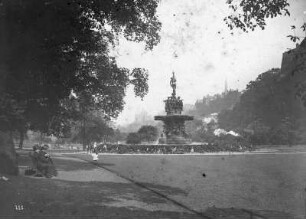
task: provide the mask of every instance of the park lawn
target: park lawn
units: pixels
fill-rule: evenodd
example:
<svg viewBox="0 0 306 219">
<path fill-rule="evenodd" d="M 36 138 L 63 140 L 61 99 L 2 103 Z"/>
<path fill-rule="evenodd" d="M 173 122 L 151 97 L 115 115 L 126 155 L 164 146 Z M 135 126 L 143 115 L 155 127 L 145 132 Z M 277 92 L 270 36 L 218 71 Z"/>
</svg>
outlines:
<svg viewBox="0 0 306 219">
<path fill-rule="evenodd" d="M 166 209 L 152 211 L 148 210 L 146 206 L 155 205 L 168 205 L 166 200 L 147 190 L 142 189 L 131 183 L 125 182 L 111 178 L 111 181 L 104 180 L 100 181 L 90 181 L 90 179 L 85 179 L 90 171 L 95 171 L 96 167 L 91 164 L 69 159 L 60 159 L 53 156 L 53 160 L 61 174 L 70 173 L 77 173 L 78 177 L 80 181 L 56 178 L 49 179 L 45 178 L 24 176 L 24 168 L 30 164 L 29 157 L 23 156 L 19 156 L 20 176 L 6 176 L 8 180 L 0 180 L 0 218 L 62 218 L 146 218 L 199 218 L 199 216 L 194 214 L 182 211 L 171 211 Z M 122 205 L 117 204 L 129 204 L 129 201 L 139 203 L 146 207 L 140 208 Z"/>
<path fill-rule="evenodd" d="M 151 189 L 196 211 L 217 218 L 245 218 L 246 212 L 252 212 L 270 218 L 304 218 L 305 206 L 306 154 L 253 154 L 249 155 L 195 156 L 183 155 L 174 156 L 170 155 L 100 155 L 98 165 L 135 182 L 140 183 Z M 0 180 L 0 218 L 16 218 L 20 215 L 24 218 L 44 218 L 48 217 L 55 218 L 86 218 L 90 216 L 99 216 L 99 218 L 197 218 L 195 214 L 163 210 L 149 211 L 142 209 L 115 205 L 119 199 L 131 199 L 131 202 L 142 203 L 149 205 L 156 203 L 165 203 L 167 200 L 130 182 L 97 180 L 93 181 L 80 181 L 73 179 L 62 180 L 58 178 L 47 179 L 43 178 L 25 177 L 22 171 L 19 176 L 8 176 L 8 181 Z M 98 167 L 86 162 L 80 162 L 75 159 L 61 159 L 54 157 L 54 161 L 59 171 L 63 173 L 86 173 L 87 175 Z M 19 165 L 23 167 L 31 164 L 26 156 L 19 156 Z M 62 158 L 72 156 L 91 161 L 91 157 L 85 154 L 64 155 Z M 15 206 L 23 205 L 23 210 L 16 210 Z M 81 174 L 78 178 L 85 178 Z M 104 170 L 106 176 L 108 171 Z M 238 217 L 237 214 L 243 215 Z"/>
<path fill-rule="evenodd" d="M 226 209 L 236 208 L 259 213 L 267 218 L 304 218 L 305 210 L 306 158 L 306 154 L 251 154 L 247 155 L 219 155 L 217 156 L 193 155 L 99 155 L 99 165 L 122 176 L 143 184 L 158 191 L 153 185 L 162 185 L 181 189 L 185 193 L 177 193 L 170 191 L 163 191 L 163 194 L 183 204 L 196 211 L 205 213 L 209 209 L 213 208 Z M 89 155 L 72 155 L 85 159 L 91 159 Z"/>
</svg>

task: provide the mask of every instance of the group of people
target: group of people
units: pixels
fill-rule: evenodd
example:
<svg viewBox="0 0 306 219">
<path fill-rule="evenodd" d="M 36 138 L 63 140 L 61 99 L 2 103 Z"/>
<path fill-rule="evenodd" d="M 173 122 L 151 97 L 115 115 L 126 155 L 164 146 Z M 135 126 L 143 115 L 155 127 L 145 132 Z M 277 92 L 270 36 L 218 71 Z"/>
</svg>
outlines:
<svg viewBox="0 0 306 219">
<path fill-rule="evenodd" d="M 31 157 L 32 163 L 32 168 L 27 172 L 25 172 L 29 175 L 33 175 L 39 177 L 45 177 L 50 178 L 54 176 L 57 176 L 57 171 L 50 156 L 46 151 L 49 147 L 46 145 L 41 146 L 37 144 L 33 146 L 33 151 L 28 155 Z"/>
</svg>

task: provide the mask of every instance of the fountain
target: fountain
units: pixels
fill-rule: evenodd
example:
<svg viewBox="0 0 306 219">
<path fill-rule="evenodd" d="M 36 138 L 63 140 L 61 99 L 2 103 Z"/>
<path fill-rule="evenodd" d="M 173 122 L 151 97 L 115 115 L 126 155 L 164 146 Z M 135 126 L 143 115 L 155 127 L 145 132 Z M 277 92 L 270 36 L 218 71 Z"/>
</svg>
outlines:
<svg viewBox="0 0 306 219">
<path fill-rule="evenodd" d="M 193 120 L 193 116 L 182 115 L 183 107 L 183 101 L 180 97 L 176 97 L 176 79 L 173 71 L 173 76 L 171 77 L 170 84 L 173 90 L 172 95 L 167 98 L 164 102 L 165 102 L 165 107 L 166 115 L 159 115 L 154 117 L 155 120 L 161 120 L 164 124 L 163 128 L 163 132 L 159 140 L 159 144 L 187 144 L 192 143 L 185 131 L 185 121 Z"/>
</svg>

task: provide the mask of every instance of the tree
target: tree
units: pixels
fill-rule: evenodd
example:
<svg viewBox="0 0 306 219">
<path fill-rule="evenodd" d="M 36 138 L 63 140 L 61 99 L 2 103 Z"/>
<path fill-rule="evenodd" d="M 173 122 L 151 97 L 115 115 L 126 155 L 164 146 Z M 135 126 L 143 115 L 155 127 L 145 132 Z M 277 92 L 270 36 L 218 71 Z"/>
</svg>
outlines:
<svg viewBox="0 0 306 219">
<path fill-rule="evenodd" d="M 110 126 L 109 122 L 104 119 L 103 118 L 99 112 L 93 111 L 89 111 L 85 116 L 85 123 L 82 122 L 84 121 L 78 121 L 74 127 L 76 130 L 71 138 L 73 142 L 76 142 L 83 143 L 83 150 L 85 150 L 87 145 L 89 145 L 94 142 L 100 142 L 110 138 L 114 135 L 114 130 Z"/>
<path fill-rule="evenodd" d="M 230 29 L 238 28 L 246 32 L 253 30 L 258 27 L 264 29 L 266 25 L 266 19 L 284 15 L 285 17 L 286 15 L 291 16 L 288 9 L 289 5 L 288 0 L 269 1 L 263 0 L 253 1 L 255 0 L 227 0 L 227 4 L 232 12 L 232 14 L 223 19 Z"/>
<path fill-rule="evenodd" d="M 290 16 L 289 7 L 290 6 L 288 0 L 280 0 L 274 1 L 260 0 L 256 1 L 252 0 L 227 0 L 227 3 L 232 13 L 228 16 L 224 18 L 225 22 L 231 30 L 236 29 L 240 29 L 245 32 L 252 31 L 259 27 L 263 30 L 266 25 L 266 20 L 270 18 L 274 18 L 278 16 Z M 297 98 L 298 96 L 303 103 L 306 108 L 306 58 L 306 49 L 303 51 L 299 51 L 293 55 L 292 60 L 294 64 L 294 69 L 290 72 L 291 76 L 291 80 L 296 81 L 295 87 L 296 87 L 295 91 Z M 298 42 L 304 38 L 304 40 L 300 43 L 303 44 L 305 49 L 306 38 L 293 35 L 286 36 L 293 42 Z M 301 31 L 306 33 L 306 25 L 305 21 L 300 27 Z M 295 30 L 296 26 L 292 24 L 291 29 Z"/>
<path fill-rule="evenodd" d="M 141 142 L 141 137 L 139 133 L 136 133 L 132 132 L 134 133 L 129 133 L 126 139 L 126 143 L 129 144 L 140 144 Z"/>
<path fill-rule="evenodd" d="M 294 118 L 286 117 L 282 119 L 282 122 L 280 126 L 275 128 L 271 133 L 272 133 L 270 137 L 270 142 L 273 144 L 286 144 L 290 146 L 293 144 L 297 143 L 298 139 L 299 141 L 297 134 L 298 131 L 295 130 L 295 121 L 292 119 Z"/>
<path fill-rule="evenodd" d="M 300 102 L 295 96 L 295 92 L 294 81 L 288 79 L 288 75 L 284 74 L 278 69 L 272 69 L 259 75 L 255 81 L 250 81 L 245 90 L 241 95 L 240 100 L 234 107 L 234 109 L 222 111 L 218 116 L 219 126 L 224 129 L 230 130 L 239 130 L 241 134 L 244 131 L 252 133 L 251 142 L 258 144 L 266 144 L 270 143 L 277 144 L 284 144 L 296 142 L 295 136 L 298 129 L 301 131 L 298 132 L 305 132 L 305 128 L 301 129 L 296 121 L 303 119 L 305 114 L 305 110 L 302 106 Z"/>
<path fill-rule="evenodd" d="M 195 141 L 201 142 L 205 142 L 212 143 L 216 138 L 215 134 L 214 136 L 214 131 L 217 127 L 217 124 L 212 119 L 212 121 L 206 124 L 202 124 L 202 126 L 193 133 L 192 134 L 192 139 Z"/>
<path fill-rule="evenodd" d="M 128 133 L 122 132 L 118 129 L 116 129 L 114 130 L 114 134 L 115 135 L 111 136 L 110 142 L 114 143 L 118 143 L 117 144 L 121 142 L 126 140 L 127 138 Z"/>
<path fill-rule="evenodd" d="M 96 105 L 104 110 L 106 115 L 114 117 L 122 110 L 124 90 L 128 84 L 135 84 L 135 94 L 142 97 L 147 93 L 147 72 L 138 68 L 130 72 L 126 69 L 118 67 L 113 57 L 108 56 L 109 45 L 115 45 L 116 35 L 122 32 L 128 39 L 138 41 L 146 41 L 148 50 L 159 41 L 159 37 L 155 34 L 159 29 L 160 25 L 157 21 L 154 14 L 157 5 L 153 3 L 124 1 L 78 1 L 33 1 L 4 1 L 1 7 L 2 13 L 3 35 L 1 44 L 4 49 L 2 63 L 8 74 L 6 78 L 5 92 L 11 95 L 13 99 L 17 100 L 19 105 L 23 102 L 25 110 L 24 117 L 30 122 L 33 127 L 46 132 L 57 123 L 63 122 L 54 119 L 54 115 L 58 118 L 65 113 L 65 108 L 60 101 L 68 97 L 73 90 L 78 97 L 81 93 L 88 98 L 88 103 Z M 111 25 L 111 31 L 106 30 L 106 25 Z M 140 17 L 144 15 L 147 19 Z"/>
<path fill-rule="evenodd" d="M 138 131 L 139 136 L 140 135 L 142 141 L 151 142 L 156 140 L 158 135 L 158 131 L 156 127 L 149 125 L 144 125 L 146 126 L 142 126 Z"/>
<path fill-rule="evenodd" d="M 228 27 L 232 30 L 236 28 L 245 31 L 243 32 L 248 32 L 249 30 L 253 31 L 257 28 L 265 29 L 266 24 L 266 20 L 270 18 L 274 18 L 278 16 L 290 16 L 289 7 L 290 5 L 288 0 L 282 0 L 272 1 L 260 0 L 256 1 L 252 0 L 227 0 L 227 3 L 232 13 L 228 16 L 224 18 L 224 20 Z M 301 40 L 299 36 L 293 35 L 288 35 L 288 37 L 294 42 Z M 304 32 L 306 31 L 306 23 L 301 25 L 300 29 Z M 291 28 L 292 30 L 296 29 L 296 25 L 292 25 Z"/>
<path fill-rule="evenodd" d="M 70 102 L 70 95 L 74 93 L 77 99 L 81 96 L 85 96 L 88 106 L 101 109 L 106 117 L 116 117 L 123 108 L 126 87 L 130 84 L 134 85 L 136 96 L 143 97 L 148 91 L 148 71 L 138 68 L 131 71 L 127 69 L 118 67 L 114 58 L 109 55 L 110 47 L 116 45 L 118 37 L 122 35 L 129 40 L 139 42 L 145 42 L 146 49 L 152 49 L 159 41 L 159 32 L 161 25 L 155 14 L 158 1 L 100 0 L 87 1 L 79 0 L 44 0 L 40 1 L 32 0 L 2 0 L 0 6 L 0 45 L 1 49 L 0 58 L 0 98 L 0 124 L 2 125 L 1 136 L 7 138 L 7 133 L 16 130 L 19 125 L 50 134 L 60 134 L 75 116 L 74 106 Z M 14 149 L 10 156 L 14 160 Z M 0 145 L 2 149 L 7 147 Z M 1 107 L 6 103 L 5 108 Z M 14 147 L 11 143 L 10 148 Z"/>
<path fill-rule="evenodd" d="M 241 94 L 242 93 L 237 90 L 230 90 L 227 92 L 225 92 L 221 94 L 209 95 L 206 96 L 201 100 L 196 101 L 195 105 L 195 109 L 190 111 L 191 114 L 197 116 L 207 116 L 213 113 L 218 113 L 222 111 L 223 110 L 232 108 L 239 100 Z"/>
</svg>

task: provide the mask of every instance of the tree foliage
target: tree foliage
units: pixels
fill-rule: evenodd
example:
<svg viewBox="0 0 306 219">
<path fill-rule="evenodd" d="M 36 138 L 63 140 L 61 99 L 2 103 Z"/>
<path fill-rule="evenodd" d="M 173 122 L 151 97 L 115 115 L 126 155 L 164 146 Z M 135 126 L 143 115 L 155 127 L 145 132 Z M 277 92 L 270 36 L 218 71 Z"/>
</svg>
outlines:
<svg viewBox="0 0 306 219">
<path fill-rule="evenodd" d="M 158 131 L 156 127 L 149 125 L 144 125 L 146 126 L 142 126 L 138 131 L 139 136 L 140 135 L 142 141 L 151 142 L 156 140 L 158 135 Z"/>
<path fill-rule="evenodd" d="M 231 30 L 237 28 L 242 30 L 247 33 L 250 29 L 252 31 L 258 27 L 264 29 L 266 25 L 266 20 L 269 18 L 273 18 L 279 16 L 286 15 L 290 16 L 288 0 L 266 1 L 268 0 L 227 0 L 227 3 L 232 13 L 223 19 Z"/>
<path fill-rule="evenodd" d="M 139 144 L 142 142 L 151 142 L 156 140 L 158 136 L 158 131 L 156 127 L 149 125 L 143 125 L 145 126 L 140 127 L 138 131 L 139 132 L 133 132 L 128 134 L 126 139 L 126 143 L 131 144 Z"/>
<path fill-rule="evenodd" d="M 82 119 L 75 123 L 74 130 L 72 135 L 71 138 L 73 142 L 83 143 L 85 145 L 83 146 L 88 145 L 94 142 L 99 142 L 104 141 L 111 138 L 115 134 L 113 128 L 111 128 L 109 123 L 98 113 L 93 111 L 91 111 L 87 113 L 86 114 Z"/>
<path fill-rule="evenodd" d="M 0 58 L 0 70 L 3 81 L 0 85 L 1 106 L 7 102 L 11 104 L 1 108 L 0 123 L 13 130 L 17 120 L 19 125 L 21 119 L 33 129 L 45 132 L 58 132 L 74 113 L 70 98 L 72 91 L 77 99 L 81 96 L 86 97 L 87 105 L 102 109 L 106 117 L 116 117 L 123 108 L 124 103 L 123 99 L 126 87 L 130 84 L 134 85 L 136 95 L 142 97 L 148 92 L 147 82 L 148 78 L 147 70 L 137 68 L 131 71 L 124 68 L 119 68 L 114 58 L 109 55 L 110 47 L 116 45 L 118 37 L 122 35 L 129 40 L 140 42 L 145 42 L 146 49 L 152 49 L 159 41 L 159 32 L 161 25 L 155 15 L 158 1 L 96 0 L 91 1 L 79 0 L 23 0 L 19 1 L 3 0 L 0 5 L 0 22 L 1 30 L 0 45 L 1 49 Z"/>
<path fill-rule="evenodd" d="M 227 3 L 231 12 L 231 14 L 224 18 L 224 20 L 227 25 L 231 30 L 236 29 L 240 29 L 247 33 L 249 30 L 254 31 L 258 27 L 264 29 L 266 25 L 266 21 L 271 18 L 274 18 L 280 16 L 290 16 L 289 7 L 289 0 L 279 0 L 275 1 L 259 0 L 256 1 L 252 0 L 227 0 Z M 306 107 L 306 81 L 305 77 L 306 67 L 306 61 L 305 57 L 306 49 L 302 54 L 299 52 L 295 54 L 293 60 L 295 64 L 295 68 L 292 73 L 297 75 L 296 71 L 297 72 L 303 72 L 298 74 L 300 75 L 295 77 L 297 82 L 302 75 L 303 79 L 296 83 L 296 87 L 295 91 L 297 96 L 303 101 Z M 292 41 L 294 42 L 303 41 L 300 43 L 305 45 L 305 38 L 300 37 L 295 34 L 291 35 L 286 36 Z M 305 21 L 300 27 L 302 32 L 306 32 L 306 25 Z M 295 31 L 296 27 L 295 25 L 291 25 L 291 29 Z"/>
<path fill-rule="evenodd" d="M 206 142 L 215 137 L 213 133 L 214 129 L 217 125 L 213 120 L 207 124 L 203 122 L 203 117 L 211 117 L 213 113 L 217 114 L 222 111 L 232 109 L 235 105 L 240 99 L 241 92 L 237 90 L 230 90 L 221 94 L 209 95 L 204 96 L 201 100 L 197 100 L 195 104 L 193 109 L 186 113 L 192 115 L 196 118 L 186 124 L 186 131 L 191 134 L 191 137 L 193 141 L 201 142 L 202 141 Z"/>
<path fill-rule="evenodd" d="M 232 108 L 239 100 L 241 93 L 237 90 L 230 90 L 230 91 L 222 93 L 223 94 L 208 95 L 206 96 L 201 100 L 196 101 L 195 105 L 195 109 L 190 111 L 189 113 L 196 116 L 207 116 L 213 113 L 218 113 L 222 111 L 223 110 Z"/>
<path fill-rule="evenodd" d="M 212 121 L 207 124 L 206 124 L 201 121 L 197 121 L 197 126 L 190 130 L 190 127 L 186 127 L 189 132 L 191 135 L 192 140 L 196 142 L 201 142 L 212 143 L 216 137 L 214 134 L 214 130 L 217 128 L 217 124 L 213 121 Z"/>
<path fill-rule="evenodd" d="M 140 144 L 141 142 L 141 137 L 139 133 L 133 132 L 131 133 L 129 133 L 126 139 L 126 143 L 129 144 Z"/>
<path fill-rule="evenodd" d="M 259 75 L 256 80 L 249 83 L 240 98 L 240 101 L 230 110 L 225 110 L 220 113 L 218 117 L 220 127 L 229 130 L 236 130 L 249 133 L 252 137 L 251 142 L 258 144 L 268 143 L 279 144 L 284 144 L 291 143 L 295 140 L 298 141 L 297 136 L 297 132 L 303 133 L 306 130 L 300 129 L 301 123 L 305 117 L 305 108 L 303 108 L 300 100 L 296 97 L 295 93 L 294 80 L 290 80 L 290 75 L 282 74 L 279 69 L 272 69 Z"/>
</svg>

